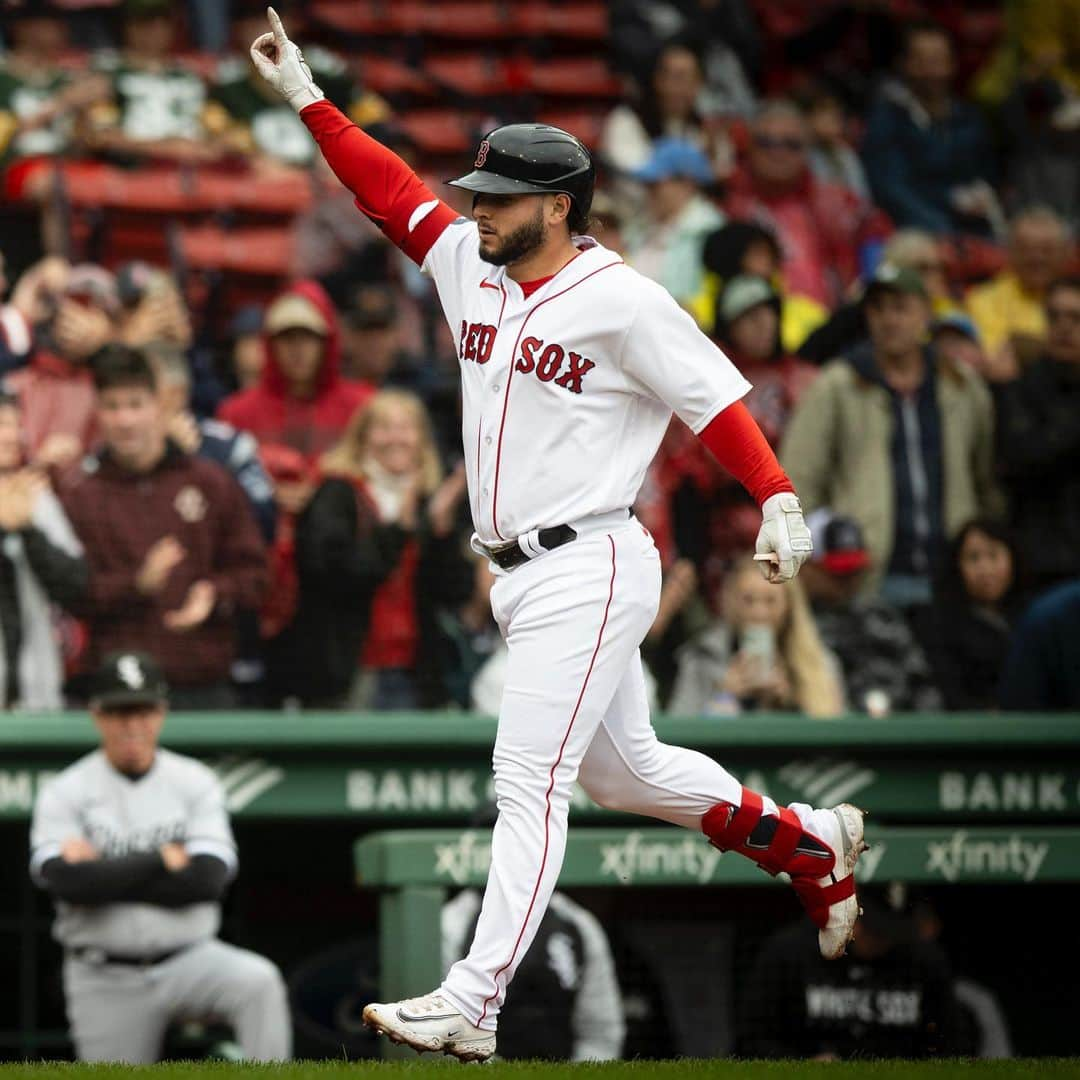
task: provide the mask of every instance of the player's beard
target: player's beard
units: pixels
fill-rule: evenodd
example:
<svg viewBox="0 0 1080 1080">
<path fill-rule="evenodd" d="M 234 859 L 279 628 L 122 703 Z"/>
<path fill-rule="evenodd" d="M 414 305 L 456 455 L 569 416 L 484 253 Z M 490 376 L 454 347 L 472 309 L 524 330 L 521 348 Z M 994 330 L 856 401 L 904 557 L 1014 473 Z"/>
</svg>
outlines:
<svg viewBox="0 0 1080 1080">
<path fill-rule="evenodd" d="M 480 259 L 497 266 L 505 266 L 519 261 L 533 254 L 544 244 L 546 237 L 543 206 L 541 202 L 533 219 L 520 226 L 508 235 L 498 248 L 485 250 L 482 242 L 479 249 Z"/>
</svg>

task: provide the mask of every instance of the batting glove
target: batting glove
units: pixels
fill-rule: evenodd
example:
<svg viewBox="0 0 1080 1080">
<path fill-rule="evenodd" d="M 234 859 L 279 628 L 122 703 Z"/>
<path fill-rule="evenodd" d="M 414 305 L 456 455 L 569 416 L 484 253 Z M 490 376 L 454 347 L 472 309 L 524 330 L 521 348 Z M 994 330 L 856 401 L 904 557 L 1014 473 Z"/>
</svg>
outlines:
<svg viewBox="0 0 1080 1080">
<path fill-rule="evenodd" d="M 290 41 L 275 10 L 271 7 L 266 10 L 272 31 L 259 36 L 252 45 L 250 51 L 252 59 L 260 75 L 299 112 L 308 105 L 324 98 L 323 92 L 313 81 L 311 71 L 297 45 Z"/>
<path fill-rule="evenodd" d="M 768 582 L 779 583 L 791 580 L 813 552 L 811 533 L 805 523 L 798 497 L 793 492 L 784 492 L 769 497 L 762 506 L 763 522 L 756 540 L 756 558 Z"/>
</svg>

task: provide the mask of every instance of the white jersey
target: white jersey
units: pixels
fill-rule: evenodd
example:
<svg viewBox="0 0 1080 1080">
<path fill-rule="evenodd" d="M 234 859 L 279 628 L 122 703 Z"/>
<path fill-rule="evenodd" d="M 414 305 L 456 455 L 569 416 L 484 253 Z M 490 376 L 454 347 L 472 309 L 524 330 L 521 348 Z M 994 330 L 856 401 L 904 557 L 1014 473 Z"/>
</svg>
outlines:
<svg viewBox="0 0 1080 1080">
<path fill-rule="evenodd" d="M 207 854 L 217 857 L 234 873 L 237 865 L 236 850 L 225 807 L 224 790 L 215 773 L 199 761 L 158 748 L 152 768 L 135 781 L 114 770 L 101 750 L 90 752 L 44 785 L 35 802 L 31 832 L 31 876 L 41 885 L 40 868 L 50 859 L 59 856 L 64 841 L 75 836 L 88 840 L 107 858 L 154 850 L 169 842 L 183 843 L 189 855 Z M 83 907 L 58 900 L 54 936 L 67 947 L 93 947 L 121 955 L 153 955 L 214 937 L 220 924 L 220 905 L 206 901 L 177 908 L 126 902 Z"/>
<path fill-rule="evenodd" d="M 505 270 L 480 259 L 477 225 L 461 218 L 446 227 L 425 256 L 422 269 L 433 277 L 443 309 L 458 345 L 463 397 L 463 435 L 473 523 L 479 538 L 488 545 L 510 540 L 528 532 L 630 507 L 674 412 L 697 434 L 717 415 L 748 392 L 750 385 L 663 288 L 626 266 L 620 257 L 587 237 L 574 238 L 580 253 L 528 298 Z"/>
</svg>

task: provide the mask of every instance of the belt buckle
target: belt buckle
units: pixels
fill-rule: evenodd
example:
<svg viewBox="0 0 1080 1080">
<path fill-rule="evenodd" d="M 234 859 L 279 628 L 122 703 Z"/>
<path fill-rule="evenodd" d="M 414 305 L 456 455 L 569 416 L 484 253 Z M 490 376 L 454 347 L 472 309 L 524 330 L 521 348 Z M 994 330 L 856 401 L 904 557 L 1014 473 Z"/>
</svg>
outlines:
<svg viewBox="0 0 1080 1080">
<path fill-rule="evenodd" d="M 520 551 L 520 546 L 516 540 L 511 540 L 495 545 L 482 545 L 493 561 L 497 562 L 499 557 L 510 551 Z"/>
<path fill-rule="evenodd" d="M 89 946 L 85 946 L 78 950 L 77 958 L 83 962 L 93 966 L 104 966 L 107 961 L 107 952 L 103 949 L 99 947 Z"/>
</svg>

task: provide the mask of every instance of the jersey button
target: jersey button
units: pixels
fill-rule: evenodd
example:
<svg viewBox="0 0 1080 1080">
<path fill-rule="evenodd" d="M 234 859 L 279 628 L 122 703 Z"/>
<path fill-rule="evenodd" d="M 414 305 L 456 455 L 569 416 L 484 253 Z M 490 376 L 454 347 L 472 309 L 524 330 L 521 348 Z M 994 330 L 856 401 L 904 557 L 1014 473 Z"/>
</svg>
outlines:
<svg viewBox="0 0 1080 1080">
<path fill-rule="evenodd" d="M 501 390 L 500 384 L 497 383 L 492 386 L 493 393 L 497 393 Z"/>
<path fill-rule="evenodd" d="M 482 489 L 482 494 L 484 498 L 488 497 L 489 493 L 489 489 L 485 487 L 485 488 Z"/>
<path fill-rule="evenodd" d="M 485 444 L 490 446 L 492 444 L 493 440 L 491 436 L 490 435 L 485 437 Z"/>
</svg>

